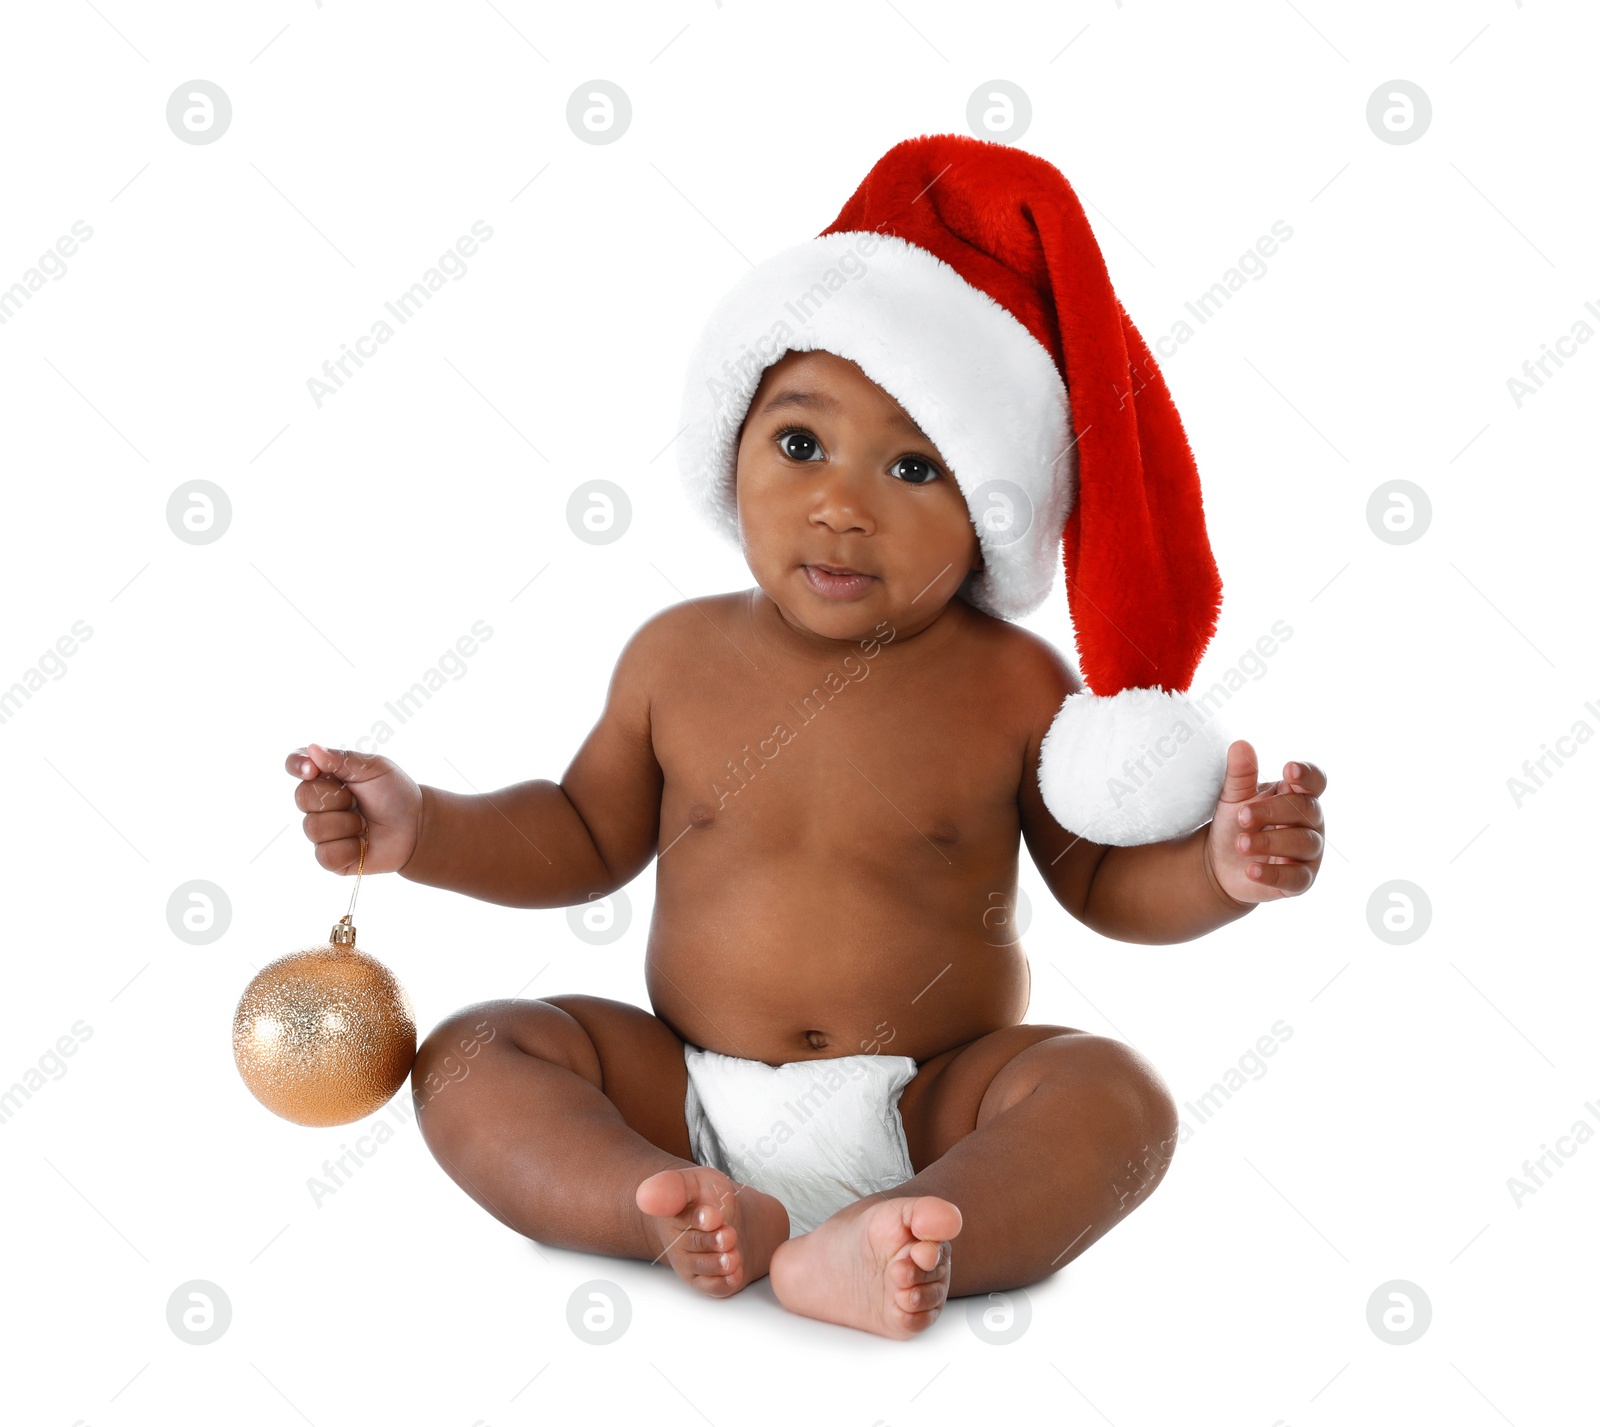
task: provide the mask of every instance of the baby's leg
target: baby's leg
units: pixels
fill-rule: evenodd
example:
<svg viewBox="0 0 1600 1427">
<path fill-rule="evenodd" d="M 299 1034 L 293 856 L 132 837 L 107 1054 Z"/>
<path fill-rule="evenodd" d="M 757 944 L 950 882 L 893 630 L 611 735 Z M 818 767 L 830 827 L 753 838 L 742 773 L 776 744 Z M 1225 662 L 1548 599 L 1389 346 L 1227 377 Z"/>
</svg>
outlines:
<svg viewBox="0 0 1600 1427">
<path fill-rule="evenodd" d="M 715 1297 L 736 1291 L 767 1272 L 772 1252 L 788 1235 L 787 1212 L 778 1200 L 693 1162 L 684 1117 L 686 1082 L 683 1042 L 664 1022 L 638 1007 L 580 994 L 541 999 L 480 1002 L 446 1019 L 423 1041 L 412 1074 L 413 1095 L 424 1140 L 447 1173 L 480 1205 L 517 1232 L 547 1244 L 617 1256 L 668 1261 L 683 1279 Z"/>
<path fill-rule="evenodd" d="M 812 1232 L 782 1244 L 771 1266 L 772 1288 L 781 1303 L 795 1312 L 906 1338 L 927 1328 L 948 1298 L 1022 1287 L 1058 1271 L 1145 1201 L 1164 1175 L 1178 1140 L 1178 1117 L 1171 1096 L 1150 1062 L 1121 1042 L 1060 1026 L 1014 1025 L 923 1061 L 898 1102 L 914 1176 L 893 1189 L 868 1195 L 842 1209 Z"/>
</svg>

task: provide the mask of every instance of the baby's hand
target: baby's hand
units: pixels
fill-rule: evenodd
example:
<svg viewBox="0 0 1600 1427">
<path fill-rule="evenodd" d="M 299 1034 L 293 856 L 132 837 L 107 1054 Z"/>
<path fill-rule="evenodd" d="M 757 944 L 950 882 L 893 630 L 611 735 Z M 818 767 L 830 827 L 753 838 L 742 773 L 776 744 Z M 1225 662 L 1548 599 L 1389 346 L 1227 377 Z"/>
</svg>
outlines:
<svg viewBox="0 0 1600 1427">
<path fill-rule="evenodd" d="M 1324 846 L 1322 813 L 1318 797 L 1327 787 L 1327 778 L 1317 766 L 1304 762 L 1285 764 L 1283 780 L 1257 784 L 1257 756 L 1249 743 L 1238 739 L 1228 747 L 1226 776 L 1204 848 L 1206 866 L 1218 888 L 1235 902 L 1250 904 L 1302 894 L 1313 884 L 1321 863 Z"/>
<path fill-rule="evenodd" d="M 395 871 L 405 866 L 415 849 L 422 806 L 421 788 L 389 758 L 350 750 L 331 750 L 312 744 L 295 750 L 286 758 L 286 770 L 301 780 L 295 791 L 296 806 L 308 815 L 302 824 L 307 838 L 315 845 L 318 864 L 341 875 Z M 368 839 L 363 863 L 361 856 L 360 837 Z"/>
</svg>

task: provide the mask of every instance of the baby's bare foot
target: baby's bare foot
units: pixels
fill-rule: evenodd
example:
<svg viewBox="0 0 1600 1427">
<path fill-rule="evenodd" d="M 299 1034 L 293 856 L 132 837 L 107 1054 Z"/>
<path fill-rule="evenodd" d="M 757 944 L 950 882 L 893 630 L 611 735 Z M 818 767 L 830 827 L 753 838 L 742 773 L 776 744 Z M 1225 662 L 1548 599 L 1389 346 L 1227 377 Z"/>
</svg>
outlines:
<svg viewBox="0 0 1600 1427">
<path fill-rule="evenodd" d="M 784 1307 L 801 1314 L 903 1340 L 929 1328 L 945 1303 L 950 1281 L 950 1243 L 961 1232 L 961 1212 L 952 1202 L 935 1196 L 861 1200 L 843 1209 L 809 1233 L 780 1244 L 769 1265 L 773 1291 Z"/>
<path fill-rule="evenodd" d="M 713 1297 L 733 1294 L 768 1273 L 774 1251 L 789 1235 L 788 1213 L 781 1201 L 748 1185 L 741 1186 L 716 1169 L 698 1166 L 660 1171 L 641 1182 L 635 1194 L 638 1207 L 649 1216 L 662 1244 L 662 1255 L 683 1280 Z"/>
</svg>

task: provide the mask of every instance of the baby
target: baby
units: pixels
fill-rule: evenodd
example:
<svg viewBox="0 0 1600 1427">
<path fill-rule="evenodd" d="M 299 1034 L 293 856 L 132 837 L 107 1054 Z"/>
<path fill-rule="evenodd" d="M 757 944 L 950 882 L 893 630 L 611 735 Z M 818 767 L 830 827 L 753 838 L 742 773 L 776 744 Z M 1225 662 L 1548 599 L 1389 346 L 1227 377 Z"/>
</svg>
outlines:
<svg viewBox="0 0 1600 1427">
<path fill-rule="evenodd" d="M 1062 1025 L 1025 1023 L 1031 975 L 1014 926 L 1019 837 L 1056 900 L 1088 928 L 1130 943 L 1184 942 L 1311 885 L 1321 864 L 1323 772 L 1303 761 L 1261 784 L 1252 745 L 1236 740 L 1203 776 L 1204 812 L 1157 815 L 1186 738 L 1132 744 L 1109 819 L 1077 778 L 1053 775 L 1050 744 L 1065 757 L 1091 695 L 1049 642 L 984 609 L 1017 545 L 971 502 L 979 476 L 971 433 L 1021 422 L 982 391 L 982 347 L 968 331 L 972 410 L 937 445 L 909 405 L 848 354 L 854 339 L 816 325 L 709 399 L 721 414 L 684 466 L 723 439 L 733 474 L 730 509 L 755 588 L 676 604 L 645 622 L 620 653 L 601 717 L 559 782 L 538 779 L 478 797 L 418 786 L 389 758 L 309 744 L 286 759 L 319 864 L 341 874 L 384 871 L 507 906 L 557 908 L 607 896 L 658 862 L 645 975 L 652 1011 L 581 994 L 478 1003 L 445 1020 L 423 1041 L 411 1076 L 424 1138 L 444 1169 L 478 1203 L 514 1230 L 547 1244 L 665 1262 L 711 1297 L 733 1294 L 765 1275 L 791 1311 L 900 1339 L 928 1329 L 949 1297 L 1023 1286 L 1063 1268 L 1147 1198 L 1171 1160 L 1179 1125 L 1173 1100 L 1152 1065 L 1122 1042 Z M 1065 181 L 1042 161 L 999 146 L 942 135 L 898 146 L 874 174 L 909 164 L 904 190 L 879 183 L 897 223 L 846 208 L 834 235 L 877 233 L 877 312 L 905 254 L 909 188 L 942 170 L 979 189 L 1000 164 L 1009 191 L 1046 183 L 1058 206 Z M 1081 418 L 1071 460 L 1053 459 L 1048 479 L 1073 471 L 1086 509 L 1094 454 Z M 1043 550 L 1060 552 L 1062 505 L 1033 507 L 1057 522 Z M 1128 804 L 1167 836 L 1125 827 Z M 1041 353 L 1072 367 L 1073 340 Z M 1040 367 L 995 373 L 1012 385 Z M 1150 398 L 1123 379 L 1122 402 Z"/>
</svg>

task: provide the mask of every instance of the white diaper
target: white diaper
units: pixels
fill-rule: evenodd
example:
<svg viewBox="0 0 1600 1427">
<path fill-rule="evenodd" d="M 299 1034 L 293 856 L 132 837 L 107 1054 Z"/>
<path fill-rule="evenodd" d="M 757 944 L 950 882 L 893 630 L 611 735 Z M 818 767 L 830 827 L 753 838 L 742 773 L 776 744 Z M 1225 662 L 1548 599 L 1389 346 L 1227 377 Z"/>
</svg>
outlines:
<svg viewBox="0 0 1600 1427">
<path fill-rule="evenodd" d="M 840 1209 L 867 1194 L 895 1188 L 914 1175 L 897 1102 L 916 1072 L 916 1061 L 906 1056 L 867 1054 L 792 1062 L 776 1067 L 685 1044 L 688 1079 L 685 1114 L 693 1160 L 780 1199 L 789 1211 L 792 1236 L 809 1232 Z"/>
</svg>

